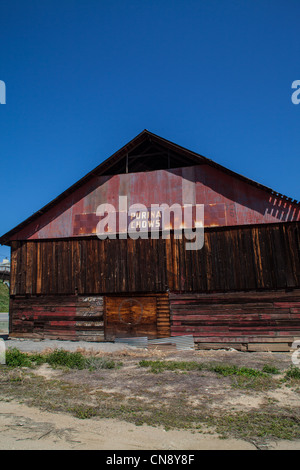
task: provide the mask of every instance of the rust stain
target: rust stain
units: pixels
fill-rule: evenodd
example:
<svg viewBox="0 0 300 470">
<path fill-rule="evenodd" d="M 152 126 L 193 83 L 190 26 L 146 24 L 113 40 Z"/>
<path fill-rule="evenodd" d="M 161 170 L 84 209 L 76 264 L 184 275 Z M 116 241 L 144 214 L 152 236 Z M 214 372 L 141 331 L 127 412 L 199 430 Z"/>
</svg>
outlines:
<svg viewBox="0 0 300 470">
<path fill-rule="evenodd" d="M 204 204 L 204 226 L 208 227 L 217 226 L 230 226 L 292 221 L 300 220 L 300 208 L 290 201 L 284 201 L 276 195 L 272 196 L 267 192 L 208 165 L 193 166 L 194 167 L 152 171 L 148 172 L 96 177 L 52 208 L 46 213 L 13 236 L 14 240 L 29 239 L 62 238 L 91 235 L 96 234 L 96 226 L 99 220 L 96 216 L 96 210 L 99 205 L 105 203 L 113 204 L 118 212 L 118 204 L 119 196 L 127 196 L 128 205 L 139 203 L 149 207 L 153 204 L 178 204 L 182 206 L 186 204 Z"/>
</svg>

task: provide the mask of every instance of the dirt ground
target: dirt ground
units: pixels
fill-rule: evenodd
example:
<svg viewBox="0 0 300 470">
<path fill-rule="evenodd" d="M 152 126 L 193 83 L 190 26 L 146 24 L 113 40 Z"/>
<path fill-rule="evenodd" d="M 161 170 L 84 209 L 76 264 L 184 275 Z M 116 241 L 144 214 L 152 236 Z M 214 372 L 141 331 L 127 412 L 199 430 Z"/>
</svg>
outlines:
<svg viewBox="0 0 300 470">
<path fill-rule="evenodd" d="M 89 419 L 82 421 L 72 416 L 60 413 L 43 412 L 17 403 L 0 403 L 0 432 L 1 436 L 0 445 L 0 450 L 117 450 L 206 450 L 215 449 L 224 450 L 235 449 L 240 450 L 255 449 L 255 446 L 244 441 L 235 439 L 221 440 L 216 435 L 205 436 L 186 431 L 170 430 L 170 431 L 145 425 L 137 427 L 133 424 L 111 419 Z"/>
<path fill-rule="evenodd" d="M 150 450 L 251 449 L 300 449 L 300 432 L 293 438 L 281 438 L 289 434 L 289 419 L 299 415 L 299 384 L 288 384 L 281 381 L 284 373 L 291 365 L 291 353 L 247 353 L 236 351 L 178 351 L 172 352 L 129 350 L 111 352 L 80 350 L 85 354 L 112 358 L 121 366 L 116 368 L 96 370 L 54 369 L 44 364 L 32 370 L 12 370 L 0 386 L 0 449 L 103 449 Z M 238 377 L 221 376 L 208 370 L 166 370 L 155 374 L 148 368 L 140 367 L 140 360 L 181 361 L 242 366 L 261 370 L 265 364 L 276 366 L 282 374 L 262 379 L 243 378 L 242 383 Z M 231 428 L 231 421 L 243 415 L 250 422 L 262 417 L 266 420 L 266 430 L 260 423 L 258 436 L 252 432 L 244 436 L 243 423 Z M 282 421 L 274 422 L 274 416 L 282 417 Z M 221 419 L 229 416 L 228 422 Z M 198 419 L 201 425 L 194 426 Z M 95 414 L 89 415 L 91 409 Z"/>
</svg>

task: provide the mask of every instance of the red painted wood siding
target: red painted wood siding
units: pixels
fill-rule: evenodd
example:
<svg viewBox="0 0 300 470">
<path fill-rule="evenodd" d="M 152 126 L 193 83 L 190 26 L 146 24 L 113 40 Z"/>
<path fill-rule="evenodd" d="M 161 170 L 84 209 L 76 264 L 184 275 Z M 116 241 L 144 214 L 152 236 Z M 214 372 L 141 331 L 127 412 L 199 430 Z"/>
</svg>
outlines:
<svg viewBox="0 0 300 470">
<path fill-rule="evenodd" d="M 103 297 L 99 296 L 70 296 L 44 296 L 18 297 L 11 299 L 10 314 L 11 319 L 10 326 L 10 336 L 15 337 L 60 339 L 65 340 L 104 341 L 104 320 Z"/>
<path fill-rule="evenodd" d="M 289 292 L 283 290 L 264 292 L 237 292 L 202 294 L 188 294 L 170 293 L 171 331 L 172 336 L 192 334 L 199 345 L 218 343 L 244 344 L 253 343 L 292 343 L 295 337 L 300 337 L 300 289 Z"/>
</svg>

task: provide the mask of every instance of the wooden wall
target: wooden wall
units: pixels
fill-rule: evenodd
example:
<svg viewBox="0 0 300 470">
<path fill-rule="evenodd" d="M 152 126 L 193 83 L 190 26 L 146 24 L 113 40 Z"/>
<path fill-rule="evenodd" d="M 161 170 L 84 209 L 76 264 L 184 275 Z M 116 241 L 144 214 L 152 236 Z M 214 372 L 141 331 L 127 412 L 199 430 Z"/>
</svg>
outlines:
<svg viewBox="0 0 300 470">
<path fill-rule="evenodd" d="M 167 263 L 168 283 L 170 291 L 189 292 L 223 292 L 262 289 L 279 289 L 287 287 L 300 287 L 300 224 L 275 224 L 244 227 L 205 229 L 205 243 L 203 249 L 196 251 L 186 251 L 182 240 L 171 240 L 171 243 L 166 245 L 167 255 Z"/>
<path fill-rule="evenodd" d="M 170 318 L 168 294 L 152 294 L 148 295 L 102 296 L 77 296 L 73 295 L 65 296 L 16 296 L 11 299 L 11 315 L 10 336 L 15 337 L 62 339 L 60 340 L 112 341 L 117 337 L 140 336 L 148 336 L 152 338 L 166 337 L 170 336 Z M 137 318 L 126 318 L 126 314 L 130 317 L 133 313 Z M 124 308 L 120 311 L 119 306 L 123 302 Z M 134 306 L 131 310 L 127 308 L 130 303 Z M 136 308 L 142 305 L 142 309 Z"/>
<path fill-rule="evenodd" d="M 170 294 L 171 330 L 172 336 L 192 334 L 199 349 L 207 349 L 231 346 L 236 349 L 254 351 L 266 350 L 277 351 L 289 351 L 293 341 L 296 337 L 300 337 L 300 289 L 290 291 L 283 290 L 262 292 L 255 291 L 251 292 L 200 294 Z"/>
<path fill-rule="evenodd" d="M 153 316 L 150 336 L 167 337 L 171 335 L 193 334 L 197 345 L 210 348 L 212 344 L 233 344 L 236 348 L 252 350 L 262 348 L 264 343 L 271 343 L 273 350 L 283 350 L 300 332 L 300 222 L 283 223 L 244 227 L 205 229 L 205 246 L 199 251 L 185 251 L 185 241 L 172 238 L 165 240 L 100 240 L 95 238 L 60 240 L 18 241 L 12 242 L 10 330 L 12 335 L 95 340 L 103 340 L 105 336 L 105 301 L 124 296 L 131 298 L 150 296 L 156 307 L 156 325 Z M 107 333 L 114 337 L 115 327 L 108 320 Z M 132 334 L 145 335 L 146 329 L 138 329 Z M 171 332 L 169 309 L 171 309 Z"/>
<path fill-rule="evenodd" d="M 17 296 L 11 300 L 10 319 L 11 319 L 10 332 L 10 337 L 43 338 L 67 340 L 104 341 L 104 300 L 102 296 L 90 297 L 81 296 L 80 297 L 74 296 L 33 296 L 27 297 L 21 296 Z"/>
<path fill-rule="evenodd" d="M 164 244 L 159 240 L 106 240 L 102 241 L 97 238 L 87 238 L 89 239 L 12 242 L 11 271 L 11 295 L 38 294 L 48 295 L 116 293 L 137 292 L 161 292 L 166 291 L 166 281 Z"/>
<path fill-rule="evenodd" d="M 292 222 L 244 227 L 205 229 L 205 246 L 199 251 L 186 251 L 184 239 L 176 240 L 173 236 L 168 240 L 161 239 L 155 240 L 100 240 L 96 238 L 37 241 L 12 241 L 11 272 L 11 295 L 41 294 L 46 295 L 78 295 L 121 293 L 154 293 L 170 291 L 181 292 L 221 292 L 264 289 L 300 288 L 300 222 Z"/>
<path fill-rule="evenodd" d="M 115 337 L 147 337 L 151 339 L 170 336 L 170 321 L 169 298 L 168 293 L 164 294 L 151 294 L 112 296 L 105 296 L 105 336 L 107 340 L 114 340 Z"/>
</svg>

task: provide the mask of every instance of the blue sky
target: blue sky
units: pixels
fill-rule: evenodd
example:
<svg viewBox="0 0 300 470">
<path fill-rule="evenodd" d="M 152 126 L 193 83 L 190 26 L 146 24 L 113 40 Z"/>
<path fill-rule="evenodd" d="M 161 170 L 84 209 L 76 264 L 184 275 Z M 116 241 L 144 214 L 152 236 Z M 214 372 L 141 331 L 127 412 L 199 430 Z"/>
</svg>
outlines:
<svg viewBox="0 0 300 470">
<path fill-rule="evenodd" d="M 105 1 L 99 0 L 0 0 L 0 79 L 6 83 L 6 105 L 0 105 L 1 167 L 1 212 L 0 235 L 9 230 L 39 209 L 99 164 L 145 128 L 163 137 L 208 157 L 229 168 L 293 198 L 300 200 L 299 172 L 300 140 L 300 106 L 292 103 L 292 81 L 300 79 L 300 37 L 299 30 L 300 0 L 176 0 Z M 0 259 L 10 254 L 7 247 L 0 246 Z"/>
</svg>

